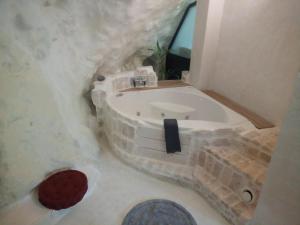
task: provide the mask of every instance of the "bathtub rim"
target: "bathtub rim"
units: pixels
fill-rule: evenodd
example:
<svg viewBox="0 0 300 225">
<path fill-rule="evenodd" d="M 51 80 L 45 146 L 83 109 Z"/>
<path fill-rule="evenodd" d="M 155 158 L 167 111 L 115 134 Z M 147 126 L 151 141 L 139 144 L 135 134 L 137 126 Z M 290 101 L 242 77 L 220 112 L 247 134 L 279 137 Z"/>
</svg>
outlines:
<svg viewBox="0 0 300 225">
<path fill-rule="evenodd" d="M 221 122 L 201 120 L 177 120 L 181 131 L 190 130 L 201 130 L 206 129 L 204 130 L 212 131 L 218 129 L 223 129 L 237 127 L 241 127 L 249 129 L 255 128 L 255 126 L 245 117 L 234 111 L 221 103 L 217 101 L 200 90 L 197 89 L 192 86 L 187 86 L 185 87 L 175 87 L 158 89 L 140 90 L 129 91 L 123 92 L 125 91 L 121 91 L 114 93 L 110 93 L 106 96 L 105 101 L 109 108 L 118 114 L 122 117 L 131 121 L 133 121 L 141 125 L 150 126 L 160 128 L 163 126 L 163 119 L 153 119 L 145 117 L 140 117 L 127 113 L 116 108 L 111 100 L 113 98 L 115 98 L 120 94 L 124 95 L 133 93 L 137 93 L 141 91 L 144 92 L 162 91 L 163 92 L 173 92 L 189 94 L 195 95 L 201 97 L 208 99 L 213 102 L 220 106 L 226 115 L 226 116 L 230 115 L 237 118 L 237 122 Z"/>
</svg>

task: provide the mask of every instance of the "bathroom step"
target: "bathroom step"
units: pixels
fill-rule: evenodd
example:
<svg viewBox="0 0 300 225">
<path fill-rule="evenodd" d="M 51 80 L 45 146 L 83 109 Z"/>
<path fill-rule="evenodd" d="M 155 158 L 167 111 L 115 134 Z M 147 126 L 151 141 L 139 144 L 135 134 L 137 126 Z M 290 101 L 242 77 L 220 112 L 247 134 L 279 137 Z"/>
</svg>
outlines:
<svg viewBox="0 0 300 225">
<path fill-rule="evenodd" d="M 195 168 L 192 175 L 198 184 L 199 190 L 214 207 L 219 211 L 233 224 L 238 224 L 245 225 L 253 217 L 262 185 L 265 179 L 265 176 L 269 161 L 260 155 L 266 152 L 265 147 L 259 143 L 255 143 L 250 140 L 242 140 L 244 139 L 234 140 L 222 138 L 209 141 L 207 145 L 198 152 Z"/>
<path fill-rule="evenodd" d="M 253 130 L 240 133 L 242 141 L 241 143 L 244 143 L 244 146 L 240 146 L 251 156 L 255 156 L 259 158 L 259 160 L 264 162 L 267 164 L 269 163 L 274 150 L 276 146 L 279 132 L 278 126 L 274 128 L 258 130 Z M 243 147 L 248 144 L 248 148 Z"/>
<path fill-rule="evenodd" d="M 239 221 L 234 221 L 234 224 L 245 224 L 254 216 L 255 206 L 252 204 L 247 204 L 243 202 L 239 195 L 226 186 L 216 178 L 199 166 L 196 166 L 193 175 L 194 179 L 195 179 L 198 191 L 212 204 L 212 206 L 222 213 L 225 218 L 231 222 L 235 218 Z"/>
<path fill-rule="evenodd" d="M 251 157 L 233 146 L 229 146 L 227 147 L 212 147 L 207 149 L 206 152 L 208 161 L 212 158 L 215 162 L 214 167 L 219 165 L 216 163 L 221 162 L 225 166 L 229 167 L 234 172 L 240 174 L 249 179 L 248 182 L 253 182 L 260 187 L 264 181 L 267 167 L 261 162 L 255 158 Z M 207 166 L 205 167 L 213 173 L 215 168 L 210 168 L 208 164 Z M 199 153 L 202 154 L 204 153 Z"/>
</svg>

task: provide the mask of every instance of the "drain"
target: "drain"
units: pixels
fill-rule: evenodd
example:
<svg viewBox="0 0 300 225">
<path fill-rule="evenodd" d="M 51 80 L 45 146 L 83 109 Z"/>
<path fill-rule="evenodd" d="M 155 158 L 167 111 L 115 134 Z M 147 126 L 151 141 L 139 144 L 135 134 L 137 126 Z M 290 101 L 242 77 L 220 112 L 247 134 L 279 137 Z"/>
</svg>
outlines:
<svg viewBox="0 0 300 225">
<path fill-rule="evenodd" d="M 188 115 L 184 117 L 186 118 L 184 119 L 189 120 L 189 116 Z"/>
<path fill-rule="evenodd" d="M 136 115 L 139 116 L 142 114 L 140 112 L 136 112 Z"/>
<path fill-rule="evenodd" d="M 165 117 L 165 114 L 163 113 L 161 113 L 161 117 Z"/>
</svg>

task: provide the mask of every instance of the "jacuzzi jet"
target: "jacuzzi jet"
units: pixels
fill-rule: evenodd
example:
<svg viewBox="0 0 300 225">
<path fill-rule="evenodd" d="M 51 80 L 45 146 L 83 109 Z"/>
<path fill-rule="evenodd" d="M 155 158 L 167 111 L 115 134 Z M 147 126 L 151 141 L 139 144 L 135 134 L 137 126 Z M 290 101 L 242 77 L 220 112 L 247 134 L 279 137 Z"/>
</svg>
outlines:
<svg viewBox="0 0 300 225">
<path fill-rule="evenodd" d="M 136 112 L 136 115 L 139 116 L 142 114 L 140 112 Z"/>
<path fill-rule="evenodd" d="M 189 100 L 185 99 L 184 98 L 183 102 L 172 103 L 165 101 L 153 101 L 149 104 L 151 108 L 153 115 L 157 118 L 166 118 L 166 117 L 170 118 L 174 118 L 182 120 L 186 119 L 185 116 L 191 114 L 196 111 L 196 108 L 192 107 L 189 105 L 185 105 L 186 103 L 184 102 Z"/>
<path fill-rule="evenodd" d="M 186 117 L 185 115 L 185 119 L 188 120 L 189 118 L 188 114 Z"/>
</svg>

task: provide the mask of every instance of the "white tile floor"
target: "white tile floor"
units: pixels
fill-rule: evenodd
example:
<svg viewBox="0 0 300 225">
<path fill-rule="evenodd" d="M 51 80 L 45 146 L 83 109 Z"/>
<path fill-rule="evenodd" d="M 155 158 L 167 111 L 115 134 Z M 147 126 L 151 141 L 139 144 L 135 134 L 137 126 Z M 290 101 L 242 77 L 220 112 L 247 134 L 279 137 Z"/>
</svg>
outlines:
<svg viewBox="0 0 300 225">
<path fill-rule="evenodd" d="M 105 141 L 102 140 L 99 168 L 101 175 L 97 185 L 92 195 L 76 206 L 57 224 L 62 225 L 121 225 L 123 219 L 129 210 L 136 204 L 145 200 L 159 198 L 168 199 L 177 202 L 187 209 L 193 216 L 199 225 L 229 225 L 222 216 L 209 206 L 202 197 L 190 189 L 182 187 L 178 185 L 166 182 L 150 176 L 136 170 L 124 164 L 110 152 Z"/>
</svg>

